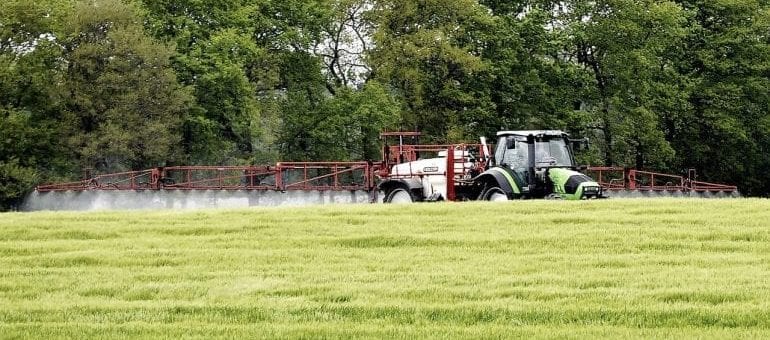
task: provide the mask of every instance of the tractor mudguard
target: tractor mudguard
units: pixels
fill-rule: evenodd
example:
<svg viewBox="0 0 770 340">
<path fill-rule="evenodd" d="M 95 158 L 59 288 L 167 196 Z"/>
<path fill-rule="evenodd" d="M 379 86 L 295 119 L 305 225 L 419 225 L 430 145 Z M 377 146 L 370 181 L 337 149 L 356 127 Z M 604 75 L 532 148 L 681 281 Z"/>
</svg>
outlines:
<svg viewBox="0 0 770 340">
<path fill-rule="evenodd" d="M 405 179 L 392 179 L 386 180 L 377 185 L 379 190 L 387 192 L 392 189 L 396 187 L 403 187 L 407 188 L 412 191 L 417 190 L 422 190 L 423 188 L 422 182 L 418 179 L 410 178 Z"/>
<path fill-rule="evenodd" d="M 496 185 L 506 193 L 509 197 L 522 195 L 520 188 L 521 182 L 513 171 L 503 167 L 493 167 L 474 178 L 474 182 L 484 184 L 491 183 Z"/>
</svg>

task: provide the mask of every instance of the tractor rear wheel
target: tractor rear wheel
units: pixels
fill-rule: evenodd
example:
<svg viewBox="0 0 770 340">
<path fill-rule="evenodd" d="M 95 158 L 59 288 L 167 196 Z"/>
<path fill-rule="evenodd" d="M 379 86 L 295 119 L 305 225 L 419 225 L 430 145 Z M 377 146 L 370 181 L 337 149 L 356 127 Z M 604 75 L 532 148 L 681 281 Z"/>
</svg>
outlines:
<svg viewBox="0 0 770 340">
<path fill-rule="evenodd" d="M 414 198 L 410 191 L 404 188 L 396 188 L 387 193 L 383 202 L 388 203 L 399 204 L 410 203 L 414 202 Z"/>
<path fill-rule="evenodd" d="M 508 197 L 502 189 L 496 186 L 494 186 L 487 189 L 482 193 L 481 198 L 482 200 L 491 201 L 507 201 Z"/>
</svg>

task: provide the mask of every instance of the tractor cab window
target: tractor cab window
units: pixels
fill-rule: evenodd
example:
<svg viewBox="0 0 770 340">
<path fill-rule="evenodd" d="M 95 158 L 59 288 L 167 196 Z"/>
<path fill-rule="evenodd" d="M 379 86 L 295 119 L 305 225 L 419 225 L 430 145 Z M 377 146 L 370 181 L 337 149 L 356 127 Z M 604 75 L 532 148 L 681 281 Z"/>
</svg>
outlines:
<svg viewBox="0 0 770 340">
<path fill-rule="evenodd" d="M 564 138 L 554 138 L 552 139 L 548 139 L 538 140 L 535 144 L 535 158 L 536 166 L 540 167 L 549 166 L 573 166 L 569 150 L 565 141 Z"/>
<path fill-rule="evenodd" d="M 495 157 L 497 165 L 505 165 L 514 170 L 524 170 L 527 168 L 528 160 L 528 146 L 526 142 L 526 138 L 517 136 L 508 136 L 504 137 L 501 137 L 497 145 L 497 149 L 495 153 Z"/>
<path fill-rule="evenodd" d="M 496 165 L 504 165 L 516 171 L 526 171 L 529 165 L 529 150 L 526 137 L 520 136 L 504 136 L 499 139 L 495 153 Z M 573 166 L 571 154 L 563 137 L 539 138 L 535 143 L 535 167 L 564 166 Z"/>
</svg>

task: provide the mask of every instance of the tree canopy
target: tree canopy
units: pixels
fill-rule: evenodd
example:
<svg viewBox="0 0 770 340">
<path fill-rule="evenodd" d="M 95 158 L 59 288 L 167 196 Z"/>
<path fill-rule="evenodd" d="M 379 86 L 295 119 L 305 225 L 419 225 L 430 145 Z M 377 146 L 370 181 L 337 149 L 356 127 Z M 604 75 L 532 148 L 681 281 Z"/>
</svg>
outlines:
<svg viewBox="0 0 770 340">
<path fill-rule="evenodd" d="M 679 173 L 694 167 L 704 180 L 736 183 L 745 194 L 768 196 L 770 183 L 763 177 L 770 164 L 770 3 L 760 0 L 525 0 L 60 0 L 8 0 L 0 3 L 0 208 L 10 209 L 39 182 L 78 179 L 84 170 L 118 171 L 179 164 L 260 164 L 283 160 L 338 160 L 377 159 L 379 130 L 421 130 L 431 142 L 471 141 L 501 129 L 554 128 L 592 139 L 592 147 L 578 156 L 583 163 L 625 166 Z"/>
</svg>

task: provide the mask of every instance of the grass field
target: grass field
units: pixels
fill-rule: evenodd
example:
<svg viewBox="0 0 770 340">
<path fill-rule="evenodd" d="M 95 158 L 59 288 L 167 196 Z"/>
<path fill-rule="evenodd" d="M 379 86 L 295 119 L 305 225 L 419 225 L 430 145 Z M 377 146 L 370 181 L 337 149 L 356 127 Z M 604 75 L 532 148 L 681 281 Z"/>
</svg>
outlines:
<svg viewBox="0 0 770 340">
<path fill-rule="evenodd" d="M 770 200 L 604 200 L 579 202 L 527 201 L 493 204 L 469 203 L 421 204 L 403 206 L 369 205 L 255 209 L 228 211 L 179 211 L 92 213 L 17 213 L 0 215 L 0 338 L 284 338 L 393 337 L 412 338 L 453 337 L 676 338 L 770 338 Z"/>
</svg>

